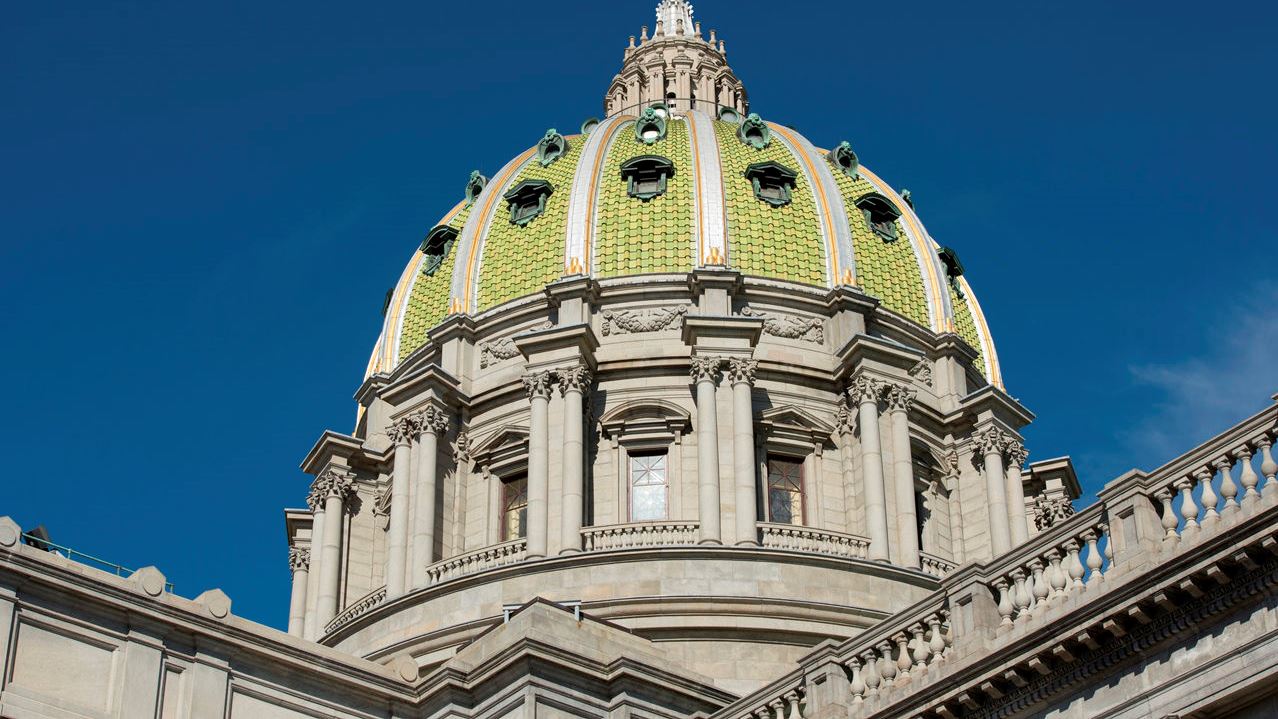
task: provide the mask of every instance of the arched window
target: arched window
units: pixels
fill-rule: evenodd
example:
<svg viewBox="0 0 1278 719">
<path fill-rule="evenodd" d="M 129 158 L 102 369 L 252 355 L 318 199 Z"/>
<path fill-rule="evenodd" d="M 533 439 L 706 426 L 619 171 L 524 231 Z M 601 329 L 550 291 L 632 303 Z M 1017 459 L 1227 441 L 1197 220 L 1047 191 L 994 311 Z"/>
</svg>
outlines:
<svg viewBox="0 0 1278 719">
<path fill-rule="evenodd" d="M 751 113 L 739 124 L 737 135 L 741 142 L 757 150 L 765 148 L 771 143 L 770 129 L 757 113 Z"/>
<path fill-rule="evenodd" d="M 889 242 L 895 241 L 898 237 L 897 219 L 900 217 L 900 213 L 895 206 L 882 195 L 870 194 L 857 200 L 856 205 L 861 211 L 869 228 L 884 241 Z"/>
<path fill-rule="evenodd" d="M 549 166 L 569 151 L 569 143 L 555 128 L 549 128 L 538 145 L 537 156 L 541 166 Z"/>
<path fill-rule="evenodd" d="M 667 122 L 664 112 L 658 112 L 656 106 L 645 109 L 633 125 L 636 139 L 645 144 L 651 145 L 665 138 L 667 133 Z"/>
</svg>

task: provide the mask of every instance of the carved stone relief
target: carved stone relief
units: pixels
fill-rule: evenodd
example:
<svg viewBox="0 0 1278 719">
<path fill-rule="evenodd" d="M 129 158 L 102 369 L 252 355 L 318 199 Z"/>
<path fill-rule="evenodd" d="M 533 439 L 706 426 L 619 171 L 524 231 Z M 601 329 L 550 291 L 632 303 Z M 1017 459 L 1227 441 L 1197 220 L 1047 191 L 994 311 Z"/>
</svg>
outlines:
<svg viewBox="0 0 1278 719">
<path fill-rule="evenodd" d="M 804 318 L 783 314 L 759 311 L 746 306 L 742 311 L 743 316 L 760 318 L 764 320 L 763 332 L 769 335 L 789 339 L 793 339 L 820 344 L 824 342 L 824 324 L 821 318 Z"/>
<path fill-rule="evenodd" d="M 678 328 L 687 312 L 687 306 L 629 310 L 607 310 L 603 312 L 602 333 L 604 335 L 654 332 L 666 329 Z"/>
</svg>

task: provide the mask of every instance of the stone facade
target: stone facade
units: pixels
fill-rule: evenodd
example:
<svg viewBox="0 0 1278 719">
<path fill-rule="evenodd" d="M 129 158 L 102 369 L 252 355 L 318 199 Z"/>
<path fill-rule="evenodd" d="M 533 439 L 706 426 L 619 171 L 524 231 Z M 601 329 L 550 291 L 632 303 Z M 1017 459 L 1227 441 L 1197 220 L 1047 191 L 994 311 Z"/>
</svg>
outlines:
<svg viewBox="0 0 1278 719">
<path fill-rule="evenodd" d="M 704 38 L 686 2 L 662 0 L 655 34 L 631 46 L 605 100 L 608 119 L 574 137 L 553 132 L 492 179 L 472 175 L 465 200 L 434 230 L 392 294 L 385 327 L 361 388 L 354 432 L 324 432 L 301 464 L 313 479 L 303 507 L 285 510 L 291 587 L 287 633 L 241 620 L 218 589 L 189 600 L 172 594 L 155 567 L 119 577 L 71 561 L 0 518 L 0 718 L 288 719 L 306 717 L 711 717 L 718 719 L 913 717 L 1269 716 L 1278 663 L 1278 466 L 1272 455 L 1278 412 L 1273 406 L 1154 471 L 1115 478 L 1090 507 L 1074 509 L 1081 489 L 1068 456 L 1028 463 L 1023 430 L 1035 417 L 1002 389 L 993 342 L 956 259 L 925 233 L 911 205 L 870 178 L 846 145 L 824 155 L 791 130 L 747 116 L 746 91 L 727 66 L 722 41 Z M 594 167 L 663 140 L 669 154 L 696 159 L 676 203 L 648 191 L 600 200 Z M 675 254 L 636 233 L 607 272 L 598 272 L 596 229 L 672 225 L 690 238 Z M 730 186 L 729 168 L 764 159 L 795 187 Z M 529 220 L 510 187 L 547 189 L 544 169 L 563 185 Z M 544 282 L 508 267 L 523 255 L 565 268 Z"/>
</svg>

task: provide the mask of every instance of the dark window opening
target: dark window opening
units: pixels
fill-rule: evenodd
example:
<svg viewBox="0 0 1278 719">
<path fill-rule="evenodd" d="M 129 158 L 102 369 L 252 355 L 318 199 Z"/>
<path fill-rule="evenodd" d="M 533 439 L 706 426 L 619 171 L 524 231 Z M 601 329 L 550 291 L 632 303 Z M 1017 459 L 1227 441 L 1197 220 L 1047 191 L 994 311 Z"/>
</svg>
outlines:
<svg viewBox="0 0 1278 719">
<path fill-rule="evenodd" d="M 900 216 L 899 210 L 883 196 L 874 194 L 862 198 L 856 201 L 857 206 L 862 212 L 868 227 L 878 236 L 886 242 L 895 241 L 898 237 L 897 221 Z"/>
<path fill-rule="evenodd" d="M 803 461 L 797 458 L 769 455 L 767 461 L 768 520 L 775 523 L 803 525 L 803 496 Z"/>
<path fill-rule="evenodd" d="M 502 528 L 501 540 L 506 541 L 526 537 L 528 496 L 526 476 L 520 476 L 507 479 L 502 481 Z"/>
<path fill-rule="evenodd" d="M 793 193 L 797 176 L 796 172 L 778 163 L 771 161 L 749 165 L 744 174 L 752 183 L 756 198 L 775 207 L 787 205 L 792 201 Z"/>
<path fill-rule="evenodd" d="M 447 225 L 441 225 L 432 229 L 423 241 L 420 249 L 426 256 L 426 261 L 424 271 L 427 276 L 432 276 L 442 266 L 458 235 L 457 230 Z"/>
<path fill-rule="evenodd" d="M 675 170 L 672 162 L 667 158 L 651 155 L 634 157 L 621 165 L 621 177 L 628 182 L 628 194 L 645 202 L 664 193 L 667 188 L 667 180 L 674 176 Z"/>
<path fill-rule="evenodd" d="M 517 185 L 505 194 L 504 198 L 509 204 L 511 223 L 520 226 L 525 226 L 536 217 L 544 212 L 547 199 L 553 191 L 553 186 L 546 180 L 525 180 Z"/>
</svg>

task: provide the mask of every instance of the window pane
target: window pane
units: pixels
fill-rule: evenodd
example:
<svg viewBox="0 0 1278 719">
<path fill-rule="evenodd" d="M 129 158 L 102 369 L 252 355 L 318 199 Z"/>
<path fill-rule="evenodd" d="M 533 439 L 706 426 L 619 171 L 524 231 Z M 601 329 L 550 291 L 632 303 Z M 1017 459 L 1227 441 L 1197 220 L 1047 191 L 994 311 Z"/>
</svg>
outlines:
<svg viewBox="0 0 1278 719">
<path fill-rule="evenodd" d="M 503 493 L 502 540 L 509 540 L 526 537 L 527 507 L 527 479 L 523 477 L 503 482 L 502 489 Z"/>
<path fill-rule="evenodd" d="M 768 496 L 768 516 L 770 521 L 777 523 L 803 524 L 803 498 L 802 461 L 788 458 L 769 457 L 767 482 Z"/>
<path fill-rule="evenodd" d="M 653 521 L 667 518 L 667 473 L 666 454 L 630 455 L 630 521 Z"/>
</svg>

